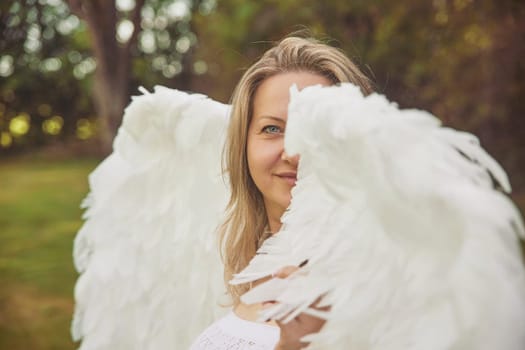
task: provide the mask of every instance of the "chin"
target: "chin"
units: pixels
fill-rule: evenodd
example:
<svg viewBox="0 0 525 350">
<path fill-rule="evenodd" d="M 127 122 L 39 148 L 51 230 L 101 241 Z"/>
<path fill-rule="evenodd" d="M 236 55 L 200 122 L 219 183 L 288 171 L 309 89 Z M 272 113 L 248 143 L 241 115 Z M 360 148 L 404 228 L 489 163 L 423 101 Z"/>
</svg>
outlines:
<svg viewBox="0 0 525 350">
<path fill-rule="evenodd" d="M 280 205 L 283 210 L 283 214 L 289 206 L 291 202 L 291 196 L 289 196 L 284 200 L 280 201 L 279 205 Z"/>
</svg>

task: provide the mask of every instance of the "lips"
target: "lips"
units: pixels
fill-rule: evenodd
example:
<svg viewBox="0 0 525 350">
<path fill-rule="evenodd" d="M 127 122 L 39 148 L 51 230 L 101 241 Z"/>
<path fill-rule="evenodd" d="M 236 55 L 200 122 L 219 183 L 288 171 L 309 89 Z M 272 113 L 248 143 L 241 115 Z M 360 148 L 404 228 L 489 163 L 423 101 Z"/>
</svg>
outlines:
<svg viewBox="0 0 525 350">
<path fill-rule="evenodd" d="M 297 174 L 294 172 L 282 172 L 284 173 L 279 173 L 275 175 L 287 182 L 291 185 L 294 186 L 297 180 Z"/>
</svg>

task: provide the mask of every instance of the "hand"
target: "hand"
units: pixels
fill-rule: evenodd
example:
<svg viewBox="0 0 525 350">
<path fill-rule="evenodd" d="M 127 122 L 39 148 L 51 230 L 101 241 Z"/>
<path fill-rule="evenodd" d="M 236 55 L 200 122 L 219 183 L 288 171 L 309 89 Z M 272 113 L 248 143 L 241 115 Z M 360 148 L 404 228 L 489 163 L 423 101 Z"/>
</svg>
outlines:
<svg viewBox="0 0 525 350">
<path fill-rule="evenodd" d="M 276 322 L 280 329 L 280 338 L 275 350 L 294 350 L 301 349 L 307 346 L 308 344 L 299 340 L 305 335 L 318 332 L 324 324 L 325 320 L 306 314 L 301 313 L 297 317 L 285 324 L 279 321 Z M 288 266 L 279 270 L 274 276 L 278 278 L 285 278 L 300 268 L 293 266 Z M 327 311 L 328 307 L 323 308 L 317 308 L 321 310 Z M 314 306 L 320 301 L 318 300 L 311 306 Z M 264 303 L 266 304 L 270 304 L 274 302 Z"/>
</svg>

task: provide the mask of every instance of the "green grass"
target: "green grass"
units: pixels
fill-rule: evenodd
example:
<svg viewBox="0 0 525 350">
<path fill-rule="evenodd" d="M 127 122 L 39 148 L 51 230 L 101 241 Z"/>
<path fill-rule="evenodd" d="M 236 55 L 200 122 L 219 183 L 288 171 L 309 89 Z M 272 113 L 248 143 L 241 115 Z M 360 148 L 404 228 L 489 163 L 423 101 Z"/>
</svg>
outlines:
<svg viewBox="0 0 525 350">
<path fill-rule="evenodd" d="M 82 223 L 79 205 L 88 190 L 87 175 L 99 162 L 92 160 L 47 160 L 32 158 L 21 160 L 12 160 L 0 162 L 0 349 L 32 349 L 36 350 L 51 349 L 75 349 L 76 345 L 71 340 L 69 331 L 73 307 L 73 287 L 77 276 L 72 263 L 72 247 L 74 236 Z"/>
</svg>

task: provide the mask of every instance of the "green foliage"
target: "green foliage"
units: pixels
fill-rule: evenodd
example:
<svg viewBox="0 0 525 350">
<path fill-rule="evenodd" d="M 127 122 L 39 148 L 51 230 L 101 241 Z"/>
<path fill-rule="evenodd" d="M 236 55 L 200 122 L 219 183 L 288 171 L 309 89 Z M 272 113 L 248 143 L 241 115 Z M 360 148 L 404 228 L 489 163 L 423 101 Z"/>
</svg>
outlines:
<svg viewBox="0 0 525 350">
<path fill-rule="evenodd" d="M 9 142 L 0 140 L 0 154 L 32 148 L 59 140 L 65 141 L 76 137 L 79 120 L 88 118 L 93 119 L 96 105 L 93 100 L 94 73 L 97 65 L 94 54 L 93 33 L 89 33 L 85 22 L 73 13 L 65 0 L 8 0 L 1 3 L 0 12 L 0 82 L 0 132 L 10 138 Z M 139 85 L 150 87 L 157 84 L 170 85 L 177 76 L 183 81 L 192 74 L 193 60 L 186 57 L 191 57 L 196 38 L 190 23 L 192 12 L 204 9 L 211 11 L 214 5 L 209 1 L 194 1 L 148 0 L 141 10 L 142 20 L 138 29 L 138 39 L 126 54 L 132 57 L 132 75 L 124 93 L 135 93 Z M 21 114 L 29 115 L 30 128 L 26 134 L 18 135 L 10 130 L 11 120 Z M 119 9 L 115 28 L 105 28 L 101 35 L 113 35 L 121 23 L 130 23 L 132 9 Z M 43 126 L 44 122 L 55 115 L 63 118 L 63 127 L 57 135 L 49 134 Z M 99 2 L 108 9 L 115 5 L 115 1 Z M 117 35 L 121 49 L 127 41 Z M 46 113 L 42 113 L 42 105 L 51 107 Z"/>
<path fill-rule="evenodd" d="M 219 85 L 201 84 L 212 87 L 208 93 L 226 101 L 242 71 L 238 68 L 246 67 L 269 47 L 268 40 L 276 40 L 302 27 L 310 28 L 314 36 L 334 38 L 329 43 L 344 49 L 374 81 L 377 90 L 406 108 L 417 108 L 429 110 L 442 119 L 446 125 L 473 132 L 480 137 L 482 143 L 502 164 L 511 175 L 511 181 L 518 192 L 525 191 L 525 165 L 525 105 L 521 102 L 525 96 L 525 47 L 522 43 L 525 37 L 525 3 L 516 0 L 488 1 L 457 0 L 425 1 L 410 0 L 398 1 L 337 1 L 324 2 L 309 0 L 265 1 L 249 5 L 237 0 L 224 0 L 219 2 L 216 11 L 207 17 L 195 19 L 200 45 L 196 54 L 220 67 L 210 78 L 223 83 Z"/>
<path fill-rule="evenodd" d="M 89 43 L 85 30 L 76 17 L 72 16 L 65 4 L 60 1 L 53 5 L 46 5 L 46 1 L 20 1 L 10 0 L 5 2 L 0 14 L 0 30 L 3 34 L 0 43 L 0 58 L 4 63 L 4 68 L 0 67 L 0 73 L 3 77 L 0 81 L 0 132 L 10 133 L 10 121 L 22 112 L 30 116 L 30 128 L 28 133 L 23 135 L 13 135 L 16 148 L 34 147 L 59 138 L 66 139 L 75 128 L 76 120 L 92 113 L 92 107 L 89 95 L 90 82 L 89 75 L 84 84 L 79 84 L 78 73 L 75 78 L 74 71 L 81 65 L 85 66 L 91 57 Z M 62 135 L 50 135 L 42 132 L 42 123 L 54 115 L 60 116 L 64 122 Z"/>
</svg>

